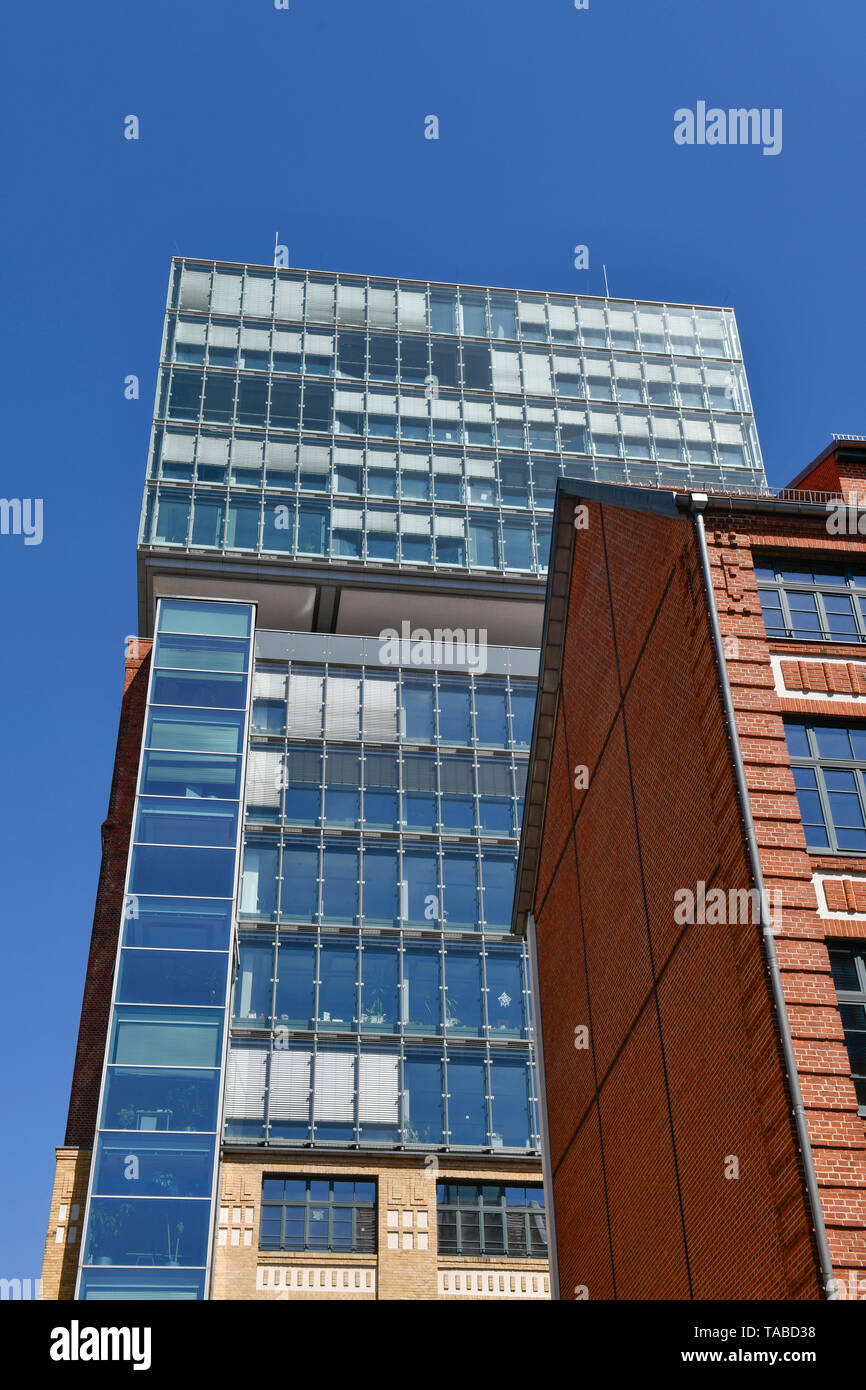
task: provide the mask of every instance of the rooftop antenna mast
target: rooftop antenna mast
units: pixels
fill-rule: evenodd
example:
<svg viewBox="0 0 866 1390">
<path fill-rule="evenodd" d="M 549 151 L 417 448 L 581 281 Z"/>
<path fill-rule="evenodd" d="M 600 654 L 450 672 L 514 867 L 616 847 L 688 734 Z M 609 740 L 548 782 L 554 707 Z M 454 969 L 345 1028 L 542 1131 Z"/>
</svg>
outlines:
<svg viewBox="0 0 866 1390">
<path fill-rule="evenodd" d="M 279 246 L 279 236 L 278 231 L 275 234 L 275 244 L 274 249 L 273 262 L 276 269 L 277 266 Z"/>
<path fill-rule="evenodd" d="M 610 298 L 606 268 L 606 266 L 603 262 L 603 271 L 605 287 L 605 297 L 609 299 Z"/>
</svg>

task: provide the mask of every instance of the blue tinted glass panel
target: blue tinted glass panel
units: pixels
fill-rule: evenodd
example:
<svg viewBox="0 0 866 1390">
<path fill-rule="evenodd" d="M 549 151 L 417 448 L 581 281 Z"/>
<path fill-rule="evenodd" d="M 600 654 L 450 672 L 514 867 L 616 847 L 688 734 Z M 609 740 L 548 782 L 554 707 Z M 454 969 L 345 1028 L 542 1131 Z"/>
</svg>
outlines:
<svg viewBox="0 0 866 1390">
<path fill-rule="evenodd" d="M 251 611 L 248 606 L 228 603 L 212 603 L 189 600 L 162 600 L 160 608 L 159 632 L 187 633 L 205 636 L 242 637 L 249 636 L 251 629 Z"/>
<path fill-rule="evenodd" d="M 309 1029 L 313 1027 L 316 948 L 314 938 L 301 937 L 287 942 L 281 942 L 279 947 L 275 1015 L 276 1024 L 290 1028 Z"/>
<path fill-rule="evenodd" d="M 100 1137 L 96 1155 L 93 1194 L 131 1197 L 210 1197 L 212 1181 L 215 1138 L 205 1136 L 193 1136 L 164 1132 L 139 1132 L 132 1141 L 128 1135 L 122 1139 L 109 1135 Z"/>
<path fill-rule="evenodd" d="M 437 945 L 420 944 L 406 945 L 404 952 L 403 1015 L 404 1027 L 407 1032 L 440 1034 L 442 1030 L 441 1015 L 442 1015 L 440 954 Z"/>
<path fill-rule="evenodd" d="M 433 689 L 431 682 L 420 682 L 404 680 L 402 690 L 403 708 L 405 716 L 405 737 L 409 742 L 433 743 L 435 738 Z"/>
<path fill-rule="evenodd" d="M 433 1054 L 411 1051 L 407 1054 L 404 1064 L 404 1142 L 411 1144 L 441 1145 L 444 1140 L 444 1116 L 442 1064 L 441 1059 Z"/>
<path fill-rule="evenodd" d="M 274 963 L 274 941 L 269 939 L 258 941 L 254 939 L 241 938 L 239 945 L 239 961 L 237 977 L 235 982 L 233 1016 L 238 1023 L 246 1027 L 267 1026 L 271 1018 Z"/>
<path fill-rule="evenodd" d="M 195 1301 L 204 1299 L 205 1270 L 147 1267 L 117 1268 L 86 1267 L 82 1272 L 80 1297 L 82 1301 Z"/>
<path fill-rule="evenodd" d="M 530 746 L 536 695 L 535 687 L 523 687 L 512 683 L 511 692 L 512 736 L 515 746 L 525 748 Z"/>
<path fill-rule="evenodd" d="M 518 1037 L 526 1035 L 526 1031 L 521 956 L 516 950 L 489 952 L 486 964 L 488 993 L 487 998 L 488 1024 L 491 1033 L 501 1037 Z"/>
<path fill-rule="evenodd" d="M 358 953 L 354 943 L 324 940 L 321 947 L 319 999 L 319 1025 L 327 1030 L 352 1031 L 356 1028 L 356 1001 L 358 961 Z"/>
<path fill-rule="evenodd" d="M 223 1009 L 195 1009 L 123 1005 L 116 1007 L 108 1060 L 118 1064 L 186 1067 L 190 1066 L 213 1067 L 220 1063 L 223 1014 Z"/>
<path fill-rule="evenodd" d="M 136 841 L 151 844 L 193 845 L 234 848 L 236 841 L 238 808 L 236 802 L 194 801 L 190 798 L 173 799 L 142 797 L 139 802 L 135 836 Z"/>
<path fill-rule="evenodd" d="M 233 850 L 210 849 L 157 845 L 136 845 L 132 852 L 129 883 L 129 891 L 134 894 L 173 894 L 190 897 L 202 897 L 209 894 L 220 897 L 231 897 L 234 890 L 235 855 Z"/>
<path fill-rule="evenodd" d="M 359 913 L 360 885 L 360 854 L 358 848 L 326 845 L 323 856 L 322 913 L 324 920 L 339 922 L 357 922 Z"/>
<path fill-rule="evenodd" d="M 441 908 L 438 882 L 437 857 L 434 849 L 430 848 L 406 850 L 403 857 L 403 874 L 405 886 L 404 914 L 410 922 L 422 925 L 441 922 Z"/>
<path fill-rule="evenodd" d="M 212 673 L 205 675 L 190 671 L 157 671 L 154 675 L 150 700 L 155 704 L 200 706 L 239 709 L 244 708 L 246 696 L 246 678 L 243 674 L 223 673 Z"/>
<path fill-rule="evenodd" d="M 278 843 L 274 840 L 262 838 L 249 840 L 245 846 L 239 911 L 243 915 L 271 918 L 276 913 L 278 861 Z"/>
<path fill-rule="evenodd" d="M 364 882 L 363 909 L 366 924 L 394 925 L 400 915 L 399 889 L 398 882 L 399 872 L 397 848 L 365 849 L 364 860 Z"/>
<path fill-rule="evenodd" d="M 477 884 L 477 863 L 474 854 L 446 851 L 443 855 L 443 888 L 445 925 L 452 929 L 464 930 L 477 928 L 480 918 Z"/>
<path fill-rule="evenodd" d="M 318 899 L 318 850 L 316 846 L 287 841 L 283 851 L 283 875 L 281 899 L 281 919 L 302 922 L 311 922 L 316 918 Z"/>
<path fill-rule="evenodd" d="M 140 789 L 142 794 L 185 797 L 235 798 L 239 796 L 241 761 L 239 757 L 202 754 L 159 752 L 146 752 L 143 757 L 142 777 Z"/>
<path fill-rule="evenodd" d="M 493 1144 L 499 1139 L 505 1147 L 526 1148 L 531 1146 L 531 1119 L 529 1085 L 530 1076 L 527 1057 L 492 1062 L 491 1066 L 492 1118 Z"/>
<path fill-rule="evenodd" d="M 366 946 L 362 955 L 361 1031 L 393 1033 L 397 1031 L 399 1019 L 398 984 L 398 952 L 396 944 Z"/>
<path fill-rule="evenodd" d="M 123 949 L 121 957 L 116 997 L 119 1001 L 138 1003 L 205 1005 L 219 1004 L 225 997 L 228 965 L 228 954 L 185 951 L 168 951 Z"/>
<path fill-rule="evenodd" d="M 133 947 L 155 947 L 208 950 L 228 950 L 231 932 L 231 901 L 197 900 L 162 897 L 135 897 L 131 894 L 126 901 L 124 944 Z"/>
<path fill-rule="evenodd" d="M 162 633 L 156 639 L 154 666 L 158 668 L 172 668 L 191 671 L 244 672 L 247 667 L 249 644 L 246 639 L 230 639 L 212 640 L 205 637 L 188 636 Z"/>
<path fill-rule="evenodd" d="M 496 929 L 508 929 L 511 923 L 516 867 L 516 863 L 513 857 L 485 853 L 482 858 L 482 874 L 484 885 L 484 915 L 487 926 Z"/>
<path fill-rule="evenodd" d="M 220 1072 L 216 1070 L 182 1069 L 161 1070 L 157 1067 L 109 1066 L 107 1071 L 101 1124 L 104 1128 L 143 1131 L 212 1131 L 216 1129 L 219 1095 Z"/>
<path fill-rule="evenodd" d="M 483 1030 L 481 957 L 477 950 L 468 951 L 449 947 L 446 952 L 445 965 L 445 1020 L 447 1037 L 461 1037 L 482 1036 Z"/>
<path fill-rule="evenodd" d="M 201 711 L 179 708 L 159 707 L 151 710 L 145 744 L 151 748 L 230 754 L 241 752 L 245 719 L 242 711 Z"/>
<path fill-rule="evenodd" d="M 448 1118 L 451 1144 L 458 1146 L 478 1146 L 487 1144 L 487 1106 L 485 1090 L 484 1062 L 480 1059 L 452 1055 L 448 1062 L 448 1089 L 449 1095 Z"/>
<path fill-rule="evenodd" d="M 136 1266 L 185 1265 L 204 1266 L 207 1252 L 210 1206 L 207 1200 L 179 1200 L 140 1198 L 133 1201 L 96 1196 L 91 1203 L 84 1259 L 86 1263 Z"/>
</svg>

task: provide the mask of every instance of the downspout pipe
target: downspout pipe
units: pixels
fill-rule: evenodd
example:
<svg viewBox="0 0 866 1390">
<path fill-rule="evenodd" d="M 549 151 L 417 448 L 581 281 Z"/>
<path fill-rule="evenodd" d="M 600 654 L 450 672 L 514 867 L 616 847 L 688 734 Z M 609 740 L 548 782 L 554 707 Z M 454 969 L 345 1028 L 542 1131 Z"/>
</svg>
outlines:
<svg viewBox="0 0 866 1390">
<path fill-rule="evenodd" d="M 728 731 L 752 875 L 759 899 L 763 939 L 787 1072 L 797 1136 L 800 1146 L 825 1295 L 828 1300 L 838 1300 L 838 1295 L 803 1100 L 769 908 L 736 720 L 711 572 L 703 515 L 708 499 L 706 494 L 690 493 L 687 500 L 694 522 L 711 631 Z"/>
<path fill-rule="evenodd" d="M 532 1006 L 535 1062 L 542 1155 L 543 1184 L 545 1199 L 545 1216 L 552 1301 L 560 1301 L 560 1293 L 555 1220 L 553 1182 L 542 1033 L 540 985 L 538 967 L 536 923 L 532 914 L 527 914 L 528 955 L 530 978 L 530 995 Z"/>
</svg>

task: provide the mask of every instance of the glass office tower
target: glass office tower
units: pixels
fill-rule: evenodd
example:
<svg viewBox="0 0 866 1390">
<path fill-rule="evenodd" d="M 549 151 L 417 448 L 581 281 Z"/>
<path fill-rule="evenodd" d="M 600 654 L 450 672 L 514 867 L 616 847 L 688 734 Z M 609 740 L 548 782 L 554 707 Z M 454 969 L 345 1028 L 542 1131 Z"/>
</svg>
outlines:
<svg viewBox="0 0 866 1390">
<path fill-rule="evenodd" d="M 139 629 L 146 643 L 155 632 L 135 772 L 124 896 L 109 945 L 117 948 L 105 1053 L 80 1055 L 52 1217 L 65 1257 L 46 1258 L 46 1285 L 66 1297 L 77 1258 L 80 1297 L 544 1297 L 546 1256 L 532 1035 L 524 945 L 509 935 L 517 844 L 533 712 L 552 504 L 559 475 L 752 492 L 766 486 L 732 311 L 177 260 L 172 268 L 139 545 Z M 84 1236 L 70 1215 L 70 1193 L 84 1197 Z M 103 897 L 93 938 L 112 930 Z"/>
</svg>

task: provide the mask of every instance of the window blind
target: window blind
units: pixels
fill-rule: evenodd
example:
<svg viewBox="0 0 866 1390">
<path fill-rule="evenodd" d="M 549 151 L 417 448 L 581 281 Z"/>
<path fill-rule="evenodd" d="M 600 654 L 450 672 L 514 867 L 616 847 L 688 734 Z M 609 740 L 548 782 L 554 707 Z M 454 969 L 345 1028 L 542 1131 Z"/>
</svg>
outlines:
<svg viewBox="0 0 866 1390">
<path fill-rule="evenodd" d="M 303 303 L 304 287 L 303 280 L 278 276 L 275 285 L 275 318 L 299 321 L 303 316 Z"/>
<path fill-rule="evenodd" d="M 552 394 L 552 389 L 550 371 L 550 360 L 546 354 L 523 352 L 524 387 L 527 394 L 533 393 Z"/>
<path fill-rule="evenodd" d="M 366 738 L 392 739 L 396 737 L 397 727 L 397 689 L 395 680 L 381 680 L 367 678 L 363 679 L 364 725 Z"/>
<path fill-rule="evenodd" d="M 350 738 L 357 737 L 359 733 L 360 702 L 360 681 L 354 677 L 329 676 L 326 683 L 325 700 L 325 737 L 342 738 Z"/>
<path fill-rule="evenodd" d="M 427 324 L 426 293 L 422 290 L 413 290 L 398 288 L 398 316 L 400 329 L 422 332 L 426 330 Z"/>
<path fill-rule="evenodd" d="M 228 1056 L 225 1095 L 226 1119 L 263 1119 L 268 1054 L 266 1048 L 251 1046 L 238 1046 L 231 1049 Z"/>
<path fill-rule="evenodd" d="M 269 1119 L 306 1122 L 309 1118 L 309 1109 L 311 1086 L 311 1066 L 312 1054 L 308 1051 L 275 1048 L 271 1056 L 269 1083 Z"/>
<path fill-rule="evenodd" d="M 297 735 L 312 735 L 317 736 L 321 735 L 323 678 L 319 675 L 310 675 L 293 672 L 288 681 L 288 706 L 287 727 L 290 734 Z"/>
<path fill-rule="evenodd" d="M 273 302 L 273 278 L 248 274 L 245 279 L 243 293 L 243 313 L 260 317 L 271 317 Z"/>
<path fill-rule="evenodd" d="M 338 287 L 337 296 L 337 314 L 338 322 L 342 325 L 348 324 L 358 326 L 363 326 L 366 320 L 365 297 L 365 289 L 363 285 L 345 284 L 341 283 Z"/>
<path fill-rule="evenodd" d="M 175 434 L 166 431 L 163 439 L 162 450 L 162 459 L 177 462 L 192 462 L 194 456 L 195 442 L 195 435 Z"/>
<path fill-rule="evenodd" d="M 252 748 L 249 753 L 247 768 L 246 789 L 246 805 L 251 806 L 273 808 L 279 807 L 282 755 L 278 752 L 256 748 Z"/>
<path fill-rule="evenodd" d="M 213 287 L 211 301 L 211 308 L 216 313 L 239 314 L 241 302 L 242 280 L 241 275 L 215 271 L 213 278 Z"/>
<path fill-rule="evenodd" d="M 338 1121 L 352 1123 L 354 1118 L 354 1101 L 355 1055 L 347 1053 L 319 1052 L 315 1055 L 314 1070 L 314 1121 Z"/>
<path fill-rule="evenodd" d="M 209 308 L 211 276 L 209 272 L 196 271 L 184 267 L 181 278 L 179 304 L 182 309 L 199 310 L 205 311 Z"/>
<path fill-rule="evenodd" d="M 399 1118 L 399 1058 L 395 1055 L 362 1052 L 359 1059 L 359 1123 L 397 1125 Z"/>
</svg>

